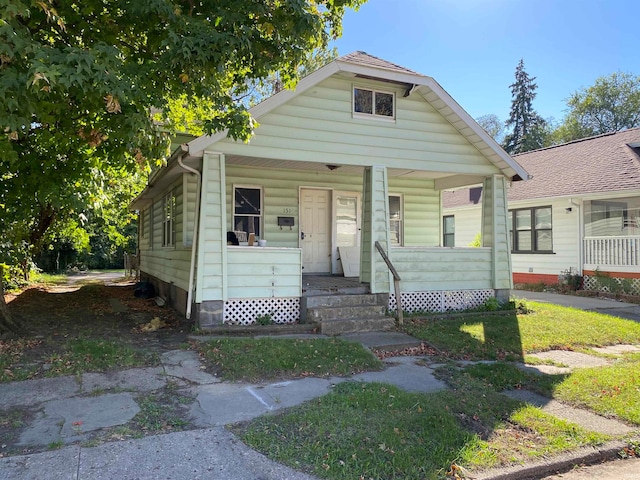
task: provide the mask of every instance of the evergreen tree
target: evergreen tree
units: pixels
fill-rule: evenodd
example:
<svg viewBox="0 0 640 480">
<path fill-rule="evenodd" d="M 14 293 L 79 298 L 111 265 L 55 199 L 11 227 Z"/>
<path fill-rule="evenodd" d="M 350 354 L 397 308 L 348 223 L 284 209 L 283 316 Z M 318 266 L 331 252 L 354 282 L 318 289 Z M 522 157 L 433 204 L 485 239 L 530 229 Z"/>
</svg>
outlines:
<svg viewBox="0 0 640 480">
<path fill-rule="evenodd" d="M 521 153 L 544 147 L 547 134 L 546 122 L 533 108 L 532 103 L 536 95 L 537 84 L 534 83 L 535 77 L 530 77 L 524 69 L 524 62 L 521 58 L 515 72 L 515 82 L 510 85 L 512 96 L 512 104 L 509 118 L 505 123 L 505 127 L 511 132 L 506 135 L 503 145 L 504 149 L 510 154 Z"/>
</svg>

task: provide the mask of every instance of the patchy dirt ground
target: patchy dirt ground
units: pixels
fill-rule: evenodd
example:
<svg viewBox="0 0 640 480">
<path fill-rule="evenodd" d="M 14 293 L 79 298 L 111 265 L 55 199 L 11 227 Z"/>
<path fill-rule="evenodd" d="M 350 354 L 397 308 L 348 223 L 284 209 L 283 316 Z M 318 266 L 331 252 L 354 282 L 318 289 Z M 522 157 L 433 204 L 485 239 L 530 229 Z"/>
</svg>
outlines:
<svg viewBox="0 0 640 480">
<path fill-rule="evenodd" d="M 64 351 L 69 340 L 78 338 L 112 340 L 144 353 L 159 353 L 176 348 L 185 342 L 192 325 L 169 307 L 160 307 L 151 299 L 142 299 L 134 297 L 134 282 L 121 277 L 114 283 L 105 284 L 103 276 L 95 275 L 90 277 L 79 277 L 71 276 L 66 285 L 37 285 L 17 294 L 10 294 L 5 297 L 14 320 L 25 328 L 26 333 L 20 340 L 11 342 L 0 342 L 0 354 L 14 355 L 17 365 L 28 365 L 33 372 L 29 378 L 37 378 L 47 373 L 41 366 L 46 364 L 52 356 Z M 150 322 L 157 317 L 165 327 L 146 333 L 141 327 Z"/>
</svg>

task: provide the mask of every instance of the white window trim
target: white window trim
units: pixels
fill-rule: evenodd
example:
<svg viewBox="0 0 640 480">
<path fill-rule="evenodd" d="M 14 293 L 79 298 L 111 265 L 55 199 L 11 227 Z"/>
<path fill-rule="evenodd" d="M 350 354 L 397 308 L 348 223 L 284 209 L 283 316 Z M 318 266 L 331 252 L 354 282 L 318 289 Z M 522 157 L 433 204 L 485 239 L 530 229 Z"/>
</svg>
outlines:
<svg viewBox="0 0 640 480">
<path fill-rule="evenodd" d="M 174 190 L 170 190 L 163 198 L 162 205 L 162 247 L 167 248 L 175 248 L 175 239 L 176 235 L 175 230 L 175 218 L 176 196 Z"/>
<path fill-rule="evenodd" d="M 353 118 L 365 119 L 388 122 L 395 123 L 396 119 L 396 93 L 393 91 L 383 90 L 361 85 L 353 84 L 351 92 L 352 92 L 351 109 Z M 393 112 L 392 116 L 378 115 L 374 113 L 370 114 L 355 111 L 355 90 L 357 89 L 370 91 L 374 93 L 373 108 L 375 112 L 375 94 L 378 93 L 388 94 L 392 95 L 393 103 Z"/>
<path fill-rule="evenodd" d="M 399 232 L 400 236 L 398 244 L 391 243 L 390 247 L 400 247 L 404 246 L 404 205 L 403 194 L 389 193 L 387 197 L 395 197 L 399 198 L 400 204 L 400 217 L 397 221 L 399 222 Z M 389 227 L 391 233 L 391 229 L 390 227 L 391 223 L 391 219 L 389 214 Z"/>
<path fill-rule="evenodd" d="M 265 238 L 264 223 L 264 187 L 260 185 L 240 184 L 233 184 L 232 189 L 232 195 L 230 204 L 231 208 L 231 230 L 235 230 L 235 223 L 234 218 L 237 216 L 250 216 L 241 214 L 236 215 L 235 210 L 235 191 L 237 188 L 256 189 L 260 190 L 260 209 L 259 216 L 260 238 Z"/>
</svg>

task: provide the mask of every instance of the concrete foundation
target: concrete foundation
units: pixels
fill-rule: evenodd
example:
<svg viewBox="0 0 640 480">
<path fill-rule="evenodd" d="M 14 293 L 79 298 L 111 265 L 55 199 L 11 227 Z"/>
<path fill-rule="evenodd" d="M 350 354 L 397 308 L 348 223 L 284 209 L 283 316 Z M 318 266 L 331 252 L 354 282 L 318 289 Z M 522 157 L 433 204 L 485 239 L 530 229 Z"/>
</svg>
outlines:
<svg viewBox="0 0 640 480">
<path fill-rule="evenodd" d="M 197 325 L 201 328 L 208 328 L 222 325 L 224 317 L 224 302 L 220 300 L 216 301 L 206 301 L 199 304 L 194 304 L 192 308 L 192 317 Z"/>
</svg>

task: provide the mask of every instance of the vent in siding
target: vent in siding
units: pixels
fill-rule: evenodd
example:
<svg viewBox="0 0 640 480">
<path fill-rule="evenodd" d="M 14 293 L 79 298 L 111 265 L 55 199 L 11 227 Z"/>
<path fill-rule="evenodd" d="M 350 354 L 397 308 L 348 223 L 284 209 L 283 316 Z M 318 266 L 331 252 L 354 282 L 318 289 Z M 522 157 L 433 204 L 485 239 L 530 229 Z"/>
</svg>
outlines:
<svg viewBox="0 0 640 480">
<path fill-rule="evenodd" d="M 403 310 L 410 313 L 418 312 L 422 311 L 427 312 L 434 312 L 457 311 L 478 307 L 488 299 L 494 296 L 493 290 L 464 290 L 460 291 L 440 291 L 418 292 L 401 292 Z M 395 311 L 397 308 L 395 294 L 390 294 L 389 299 L 389 310 Z"/>
<path fill-rule="evenodd" d="M 223 323 L 233 325 L 248 325 L 255 324 L 257 317 L 269 315 L 274 323 L 280 324 L 293 323 L 298 322 L 300 315 L 300 297 L 292 297 L 290 298 L 269 298 L 247 299 L 229 300 L 225 302 Z"/>
</svg>

